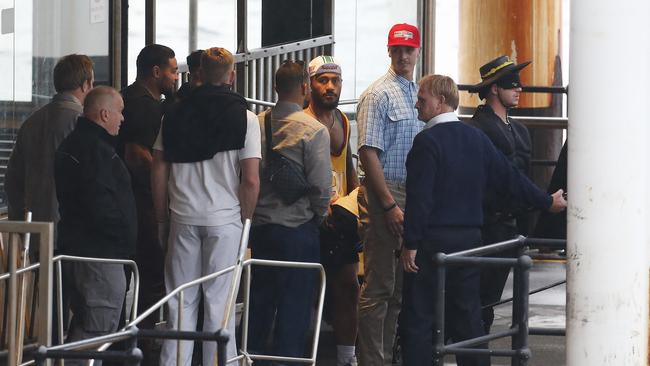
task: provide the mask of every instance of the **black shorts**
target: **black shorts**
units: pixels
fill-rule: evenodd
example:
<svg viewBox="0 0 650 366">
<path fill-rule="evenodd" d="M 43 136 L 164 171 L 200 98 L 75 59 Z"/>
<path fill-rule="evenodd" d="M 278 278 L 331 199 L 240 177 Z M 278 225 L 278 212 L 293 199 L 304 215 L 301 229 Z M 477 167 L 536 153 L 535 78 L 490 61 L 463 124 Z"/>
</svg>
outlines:
<svg viewBox="0 0 650 366">
<path fill-rule="evenodd" d="M 358 263 L 360 261 L 359 256 L 359 252 L 361 252 L 361 244 L 353 245 L 347 245 L 340 242 L 336 242 L 328 240 L 321 235 L 320 251 L 321 255 L 321 264 L 327 269 L 335 269 L 345 265 Z"/>
</svg>

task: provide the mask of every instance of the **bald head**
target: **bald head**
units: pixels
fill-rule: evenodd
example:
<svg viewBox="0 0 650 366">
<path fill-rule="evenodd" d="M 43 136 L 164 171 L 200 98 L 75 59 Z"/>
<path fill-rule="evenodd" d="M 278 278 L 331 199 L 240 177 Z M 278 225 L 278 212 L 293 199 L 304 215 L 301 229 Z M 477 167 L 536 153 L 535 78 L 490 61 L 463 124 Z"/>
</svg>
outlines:
<svg viewBox="0 0 650 366">
<path fill-rule="evenodd" d="M 122 112 L 124 105 L 121 95 L 112 87 L 104 86 L 98 86 L 91 90 L 86 97 L 84 105 L 84 116 L 105 129 L 110 134 L 114 136 L 118 134 L 120 125 L 123 120 Z"/>
</svg>

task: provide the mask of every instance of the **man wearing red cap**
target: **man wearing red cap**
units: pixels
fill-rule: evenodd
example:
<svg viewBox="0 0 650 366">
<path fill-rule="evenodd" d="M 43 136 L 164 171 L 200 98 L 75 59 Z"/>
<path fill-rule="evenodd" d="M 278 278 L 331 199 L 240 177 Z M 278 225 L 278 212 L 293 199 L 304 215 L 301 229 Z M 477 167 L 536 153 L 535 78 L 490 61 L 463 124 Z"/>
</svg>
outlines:
<svg viewBox="0 0 650 366">
<path fill-rule="evenodd" d="M 362 288 L 359 310 L 359 360 L 362 365 L 388 365 L 392 363 L 396 325 L 401 305 L 402 271 L 397 254 L 402 244 L 406 173 L 405 162 L 415 136 L 423 128 L 423 123 L 419 121 L 414 107 L 417 100 L 417 87 L 413 80 L 413 72 L 420 50 L 420 35 L 417 27 L 407 24 L 395 24 L 388 33 L 388 54 L 392 62 L 388 72 L 376 81 L 361 95 L 357 110 L 359 156 L 366 175 L 359 194 L 360 203 L 368 208 L 360 212 L 363 230 L 365 282 Z"/>
</svg>

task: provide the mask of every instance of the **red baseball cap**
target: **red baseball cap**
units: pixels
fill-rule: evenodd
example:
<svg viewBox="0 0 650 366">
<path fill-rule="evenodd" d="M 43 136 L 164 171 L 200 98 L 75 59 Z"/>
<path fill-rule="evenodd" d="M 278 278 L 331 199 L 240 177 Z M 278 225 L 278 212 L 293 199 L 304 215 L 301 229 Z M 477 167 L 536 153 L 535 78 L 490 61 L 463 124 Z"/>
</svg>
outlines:
<svg viewBox="0 0 650 366">
<path fill-rule="evenodd" d="M 417 27 L 406 23 L 402 23 L 400 24 L 395 24 L 390 30 L 388 36 L 388 46 L 397 46 L 402 45 L 416 48 L 420 48 L 420 35 L 419 31 Z"/>
</svg>

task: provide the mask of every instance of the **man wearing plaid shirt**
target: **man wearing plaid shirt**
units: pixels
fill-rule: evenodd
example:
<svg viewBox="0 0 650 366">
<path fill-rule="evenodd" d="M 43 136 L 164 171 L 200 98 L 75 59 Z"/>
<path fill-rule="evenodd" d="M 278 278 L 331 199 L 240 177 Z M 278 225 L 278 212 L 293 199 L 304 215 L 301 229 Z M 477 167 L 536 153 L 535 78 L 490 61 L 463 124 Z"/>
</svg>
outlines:
<svg viewBox="0 0 650 366">
<path fill-rule="evenodd" d="M 403 227 L 403 209 L 405 201 L 406 159 L 414 138 L 424 125 L 417 119 L 417 112 L 414 107 L 417 100 L 417 87 L 413 80 L 413 73 L 420 47 L 420 35 L 417 27 L 407 24 L 395 24 L 388 34 L 388 53 L 391 60 L 391 66 L 387 73 L 372 84 L 360 97 L 357 113 L 359 144 L 359 156 L 366 176 L 359 194 L 360 204 L 368 209 L 360 211 L 363 230 L 365 282 L 362 288 L 359 309 L 359 360 L 361 365 L 379 366 L 392 364 L 393 350 L 397 320 L 401 305 L 402 271 L 397 254 L 401 247 Z"/>
</svg>

